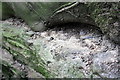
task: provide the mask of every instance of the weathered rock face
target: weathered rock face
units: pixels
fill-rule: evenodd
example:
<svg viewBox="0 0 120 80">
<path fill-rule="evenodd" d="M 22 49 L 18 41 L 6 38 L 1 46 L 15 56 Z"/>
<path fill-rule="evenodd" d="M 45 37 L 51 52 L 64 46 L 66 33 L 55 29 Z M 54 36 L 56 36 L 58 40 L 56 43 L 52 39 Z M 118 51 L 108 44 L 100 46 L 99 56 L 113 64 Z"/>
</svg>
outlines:
<svg viewBox="0 0 120 80">
<path fill-rule="evenodd" d="M 25 3 L 25 2 L 18 3 L 12 2 L 14 3 L 7 3 L 10 7 L 11 5 L 11 7 L 15 13 L 16 16 L 22 18 L 24 21 L 25 19 L 25 21 L 30 27 L 32 29 L 35 31 L 42 31 L 46 29 L 44 22 L 48 20 L 55 10 L 56 9 L 60 7 L 63 3 L 62 4 L 60 3 L 38 3 L 40 2 L 36 3 L 33 3 L 29 2 Z"/>
<path fill-rule="evenodd" d="M 18 17 L 22 18 L 31 28 L 32 29 L 35 31 L 42 31 L 46 29 L 46 27 L 48 27 L 61 24 L 73 22 L 83 23 L 95 25 L 94 21 L 93 21 L 87 13 L 87 7 L 82 3 L 74 2 L 76 3 L 68 3 L 60 2 L 62 3 L 58 2 L 60 3 L 55 2 L 55 3 L 50 2 L 44 3 L 45 2 L 33 3 L 29 2 L 25 3 L 17 3 L 13 2 L 15 3 L 6 3 L 12 8 L 15 13 L 14 15 L 16 15 Z"/>
<path fill-rule="evenodd" d="M 83 3 L 65 3 L 61 2 L 51 3 L 52 2 L 46 3 L 40 3 L 42 2 L 37 3 L 33 3 L 29 2 L 25 3 L 17 3 L 13 2 L 15 3 L 8 3 L 3 5 L 3 19 L 9 16 L 14 14 L 12 13 L 16 13 L 14 15 L 23 19 L 34 31 L 43 31 L 47 28 L 45 27 L 52 27 L 56 25 L 73 22 L 83 23 L 87 24 L 96 25 L 100 28 L 103 33 L 108 35 L 108 37 L 116 43 L 120 43 L 120 9 L 120 3 L 87 3 L 86 5 Z M 7 6 L 11 6 L 11 9 L 10 7 L 9 12 L 6 12 L 9 10 L 5 10 Z"/>
<path fill-rule="evenodd" d="M 115 43 L 119 43 L 120 45 L 120 3 L 116 3 L 118 2 L 114 3 L 90 3 L 88 4 L 89 12 L 91 16 L 95 21 L 95 23 L 96 23 L 99 28 L 100 26 L 100 28 L 104 34 L 107 34 L 109 38 L 115 42 Z"/>
<path fill-rule="evenodd" d="M 10 6 L 5 3 L 1 3 L 0 1 L 0 20 L 10 18 L 12 16 L 14 16 L 14 10 L 13 12 L 12 8 L 10 8 Z"/>
<path fill-rule="evenodd" d="M 93 19 L 91 18 L 90 17 L 88 14 L 86 5 L 83 3 L 75 2 L 77 3 L 72 3 L 63 7 L 64 8 L 57 9 L 55 13 L 50 17 L 50 20 L 48 20 L 49 25 L 48 23 L 47 26 L 50 27 L 52 26 L 53 28 L 54 25 L 58 25 L 68 23 L 81 23 L 95 25 L 95 23 Z"/>
</svg>

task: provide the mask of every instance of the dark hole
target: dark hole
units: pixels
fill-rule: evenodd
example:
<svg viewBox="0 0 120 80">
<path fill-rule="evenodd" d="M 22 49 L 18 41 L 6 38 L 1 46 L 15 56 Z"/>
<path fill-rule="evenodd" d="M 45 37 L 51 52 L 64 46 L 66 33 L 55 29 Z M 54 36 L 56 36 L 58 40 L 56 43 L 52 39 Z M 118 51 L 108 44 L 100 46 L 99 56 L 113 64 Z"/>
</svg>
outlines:
<svg viewBox="0 0 120 80">
<path fill-rule="evenodd" d="M 51 26 L 48 26 L 48 31 L 50 29 L 54 29 L 60 31 L 61 30 L 74 29 L 76 30 L 74 31 L 77 31 L 81 29 L 83 29 L 90 30 L 88 29 L 98 30 L 101 34 L 102 32 L 99 27 L 96 27 L 98 26 L 88 24 L 76 22 L 69 22 L 67 23 L 61 23 L 55 24 Z"/>
</svg>

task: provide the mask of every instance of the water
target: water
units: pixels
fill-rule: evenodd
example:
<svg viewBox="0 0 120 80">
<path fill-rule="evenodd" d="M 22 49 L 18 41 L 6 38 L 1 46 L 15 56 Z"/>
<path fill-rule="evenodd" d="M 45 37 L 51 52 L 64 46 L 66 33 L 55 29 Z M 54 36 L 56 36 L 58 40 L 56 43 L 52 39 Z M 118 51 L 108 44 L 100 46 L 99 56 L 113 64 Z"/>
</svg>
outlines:
<svg viewBox="0 0 120 80">
<path fill-rule="evenodd" d="M 90 78 L 92 74 L 94 78 L 95 77 L 98 77 L 96 78 L 103 77 L 112 78 L 116 78 L 120 77 L 119 66 L 119 60 L 118 62 L 119 56 L 119 46 L 113 43 L 108 39 L 107 39 L 105 35 L 101 34 L 101 32 L 93 26 L 85 25 L 76 25 L 68 24 L 70 25 L 57 27 L 47 30 L 48 31 L 38 32 L 31 32 L 29 28 L 26 33 L 27 34 L 31 35 L 32 36 L 28 37 L 29 40 L 27 41 L 34 44 L 32 45 L 39 46 L 41 47 L 38 47 L 40 50 L 38 54 L 42 55 L 41 56 L 47 64 L 48 69 L 52 72 L 50 73 L 54 73 L 56 74 L 55 77 L 58 78 Z M 6 59 L 4 60 L 11 59 L 9 55 L 8 57 L 8 52 L 7 55 L 3 54 L 3 58 Z M 27 29 L 25 26 L 20 23 L 21 26 L 19 27 L 24 27 Z M 11 25 L 13 25 L 13 22 L 8 21 L 6 22 L 10 22 Z M 29 74 L 30 76 L 31 77 L 32 77 L 31 74 Z M 6 57 L 8 58 L 4 58 L 4 56 Z M 29 72 L 28 73 L 32 73 L 30 72 Z"/>
<path fill-rule="evenodd" d="M 41 33 L 40 34 L 39 40 L 40 40 L 42 44 L 46 46 L 47 47 L 43 49 L 45 50 L 49 50 L 47 54 L 51 54 L 53 60 L 48 65 L 48 66 L 51 71 L 56 73 L 56 78 L 65 78 L 63 77 L 70 78 L 86 78 L 84 77 L 90 78 L 91 75 L 93 75 L 93 77 L 98 77 L 96 78 L 103 77 L 114 78 L 119 77 L 119 73 L 118 68 L 119 64 L 118 63 L 118 46 L 113 43 L 109 40 L 102 34 L 97 30 L 89 28 L 88 28 L 89 26 L 82 27 L 84 28 L 78 27 L 70 28 L 71 26 L 68 28 L 64 28 L 64 27 L 60 29 L 56 28 L 52 29 L 48 31 L 45 31 Z M 51 37 L 55 39 L 50 39 Z M 93 74 L 93 73 L 97 73 L 98 74 Z M 44 51 L 43 54 L 45 54 Z M 46 57 L 49 58 L 49 57 L 50 56 Z"/>
</svg>

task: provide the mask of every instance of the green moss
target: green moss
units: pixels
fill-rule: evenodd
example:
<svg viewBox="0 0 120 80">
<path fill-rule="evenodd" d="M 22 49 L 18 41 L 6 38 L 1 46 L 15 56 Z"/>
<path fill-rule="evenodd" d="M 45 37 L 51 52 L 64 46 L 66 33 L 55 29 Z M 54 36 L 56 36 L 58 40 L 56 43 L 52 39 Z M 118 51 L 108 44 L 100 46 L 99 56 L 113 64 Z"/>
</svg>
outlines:
<svg viewBox="0 0 120 80">
<path fill-rule="evenodd" d="M 14 12 L 11 7 L 7 3 L 4 2 L 0 3 L 1 9 L 0 9 L 0 19 L 6 19 L 12 16 L 14 16 Z M 3 15 L 1 16 L 1 15 Z M 1 14 L 2 13 L 2 14 Z"/>
<path fill-rule="evenodd" d="M 101 31 L 105 34 L 112 40 L 116 43 L 120 43 L 120 39 L 119 35 L 120 36 L 119 32 L 120 32 L 119 24 L 120 20 L 120 13 L 119 9 L 120 7 L 120 3 L 118 2 L 113 2 L 109 3 L 105 2 L 99 3 L 95 2 L 97 3 L 89 3 L 87 4 L 88 10 L 88 11 L 91 16 L 95 21 L 98 27 L 100 27 Z M 119 25 L 114 25 L 114 23 L 116 23 Z"/>
</svg>

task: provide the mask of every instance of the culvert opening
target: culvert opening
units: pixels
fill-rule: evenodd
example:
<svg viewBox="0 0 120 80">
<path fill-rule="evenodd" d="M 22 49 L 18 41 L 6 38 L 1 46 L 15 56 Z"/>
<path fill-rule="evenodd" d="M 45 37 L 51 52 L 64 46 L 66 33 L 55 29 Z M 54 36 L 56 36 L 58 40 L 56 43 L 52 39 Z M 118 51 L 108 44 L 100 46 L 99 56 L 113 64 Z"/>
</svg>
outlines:
<svg viewBox="0 0 120 80">
<path fill-rule="evenodd" d="M 90 33 L 97 34 L 98 36 L 98 33 L 101 37 L 103 34 L 99 27 L 98 27 L 94 25 L 87 24 L 78 22 L 66 22 L 68 23 L 64 23 L 60 24 L 62 23 L 55 24 L 51 26 L 48 27 L 48 31 L 54 30 L 58 32 L 61 31 L 64 33 L 68 33 L 70 35 L 74 35 L 77 36 L 75 35 L 80 36 L 83 32 L 84 35 Z"/>
<path fill-rule="evenodd" d="M 86 28 L 96 29 L 100 31 L 101 32 L 100 28 L 97 26 L 89 24 L 77 22 L 68 22 L 64 23 L 56 23 L 49 26 L 50 25 L 46 26 L 50 29 L 57 28 L 62 28 L 67 29 L 70 28 L 68 29 L 80 28 L 84 28 L 88 29 Z"/>
</svg>

